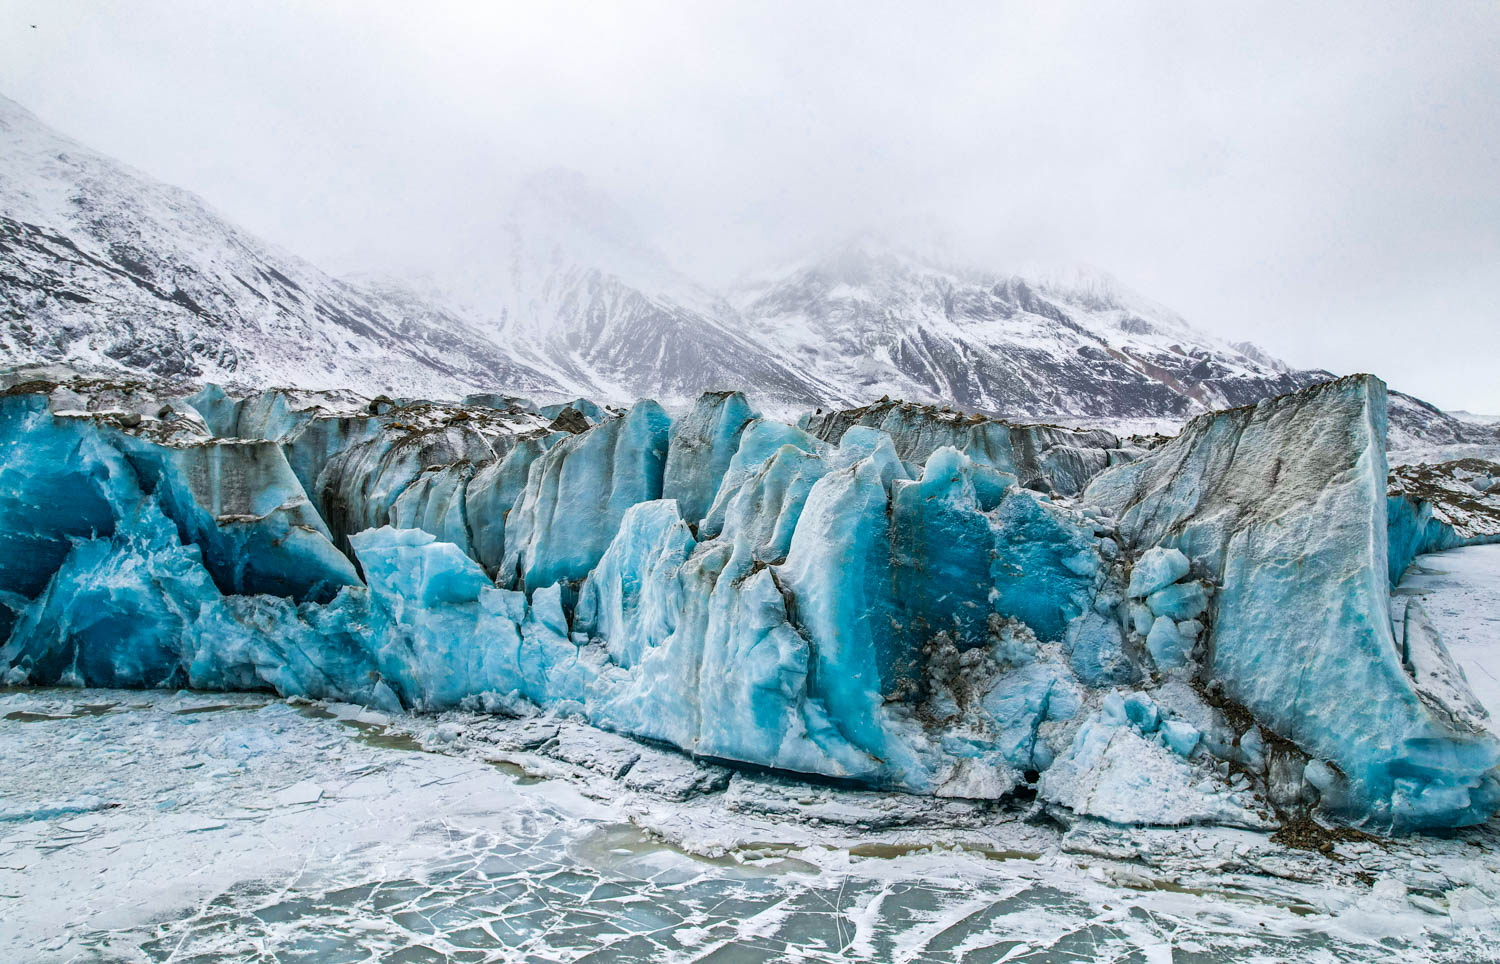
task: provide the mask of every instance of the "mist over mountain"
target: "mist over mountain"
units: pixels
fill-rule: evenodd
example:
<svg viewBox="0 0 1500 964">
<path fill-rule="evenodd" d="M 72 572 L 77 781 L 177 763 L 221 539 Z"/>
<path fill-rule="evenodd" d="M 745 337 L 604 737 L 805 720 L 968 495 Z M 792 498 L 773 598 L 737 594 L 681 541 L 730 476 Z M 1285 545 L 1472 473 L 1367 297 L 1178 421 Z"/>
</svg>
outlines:
<svg viewBox="0 0 1500 964">
<path fill-rule="evenodd" d="M 526 391 L 551 389 L 553 383 L 450 312 L 432 305 L 413 306 L 339 280 L 226 222 L 199 197 L 160 183 L 52 131 L 14 102 L 0 97 L 0 351 L 10 364 L 39 361 L 122 368 L 163 377 L 316 387 L 349 387 L 415 393 L 501 383 Z"/>
<path fill-rule="evenodd" d="M 550 399 L 581 396 L 619 403 L 646 396 L 680 407 L 704 391 L 745 390 L 771 411 L 854 406 L 890 397 L 1019 419 L 1172 419 L 1248 403 L 1323 380 L 1329 373 L 1295 371 L 1253 344 L 1216 339 L 1100 270 L 1079 267 L 1007 269 L 972 265 L 924 226 L 864 232 L 745 275 L 721 291 L 679 272 L 620 208 L 575 172 L 549 169 L 526 180 L 494 227 L 435 272 L 414 264 L 410 276 L 342 280 L 241 230 L 193 195 L 154 180 L 51 130 L 15 102 L 0 99 L 0 251 L 0 347 L 11 364 L 54 362 L 256 387 L 282 385 L 430 397 L 499 390 Z M 1457 420 L 1417 400 L 1395 409 L 1403 431 L 1444 442 L 1489 440 L 1490 427 Z"/>
</svg>

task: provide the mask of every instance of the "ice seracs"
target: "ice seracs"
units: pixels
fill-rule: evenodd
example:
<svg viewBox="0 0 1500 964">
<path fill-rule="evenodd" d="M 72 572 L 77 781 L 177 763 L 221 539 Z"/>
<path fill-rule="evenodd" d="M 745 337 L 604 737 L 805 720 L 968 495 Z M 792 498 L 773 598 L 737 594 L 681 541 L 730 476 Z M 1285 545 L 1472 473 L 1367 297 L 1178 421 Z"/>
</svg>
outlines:
<svg viewBox="0 0 1500 964">
<path fill-rule="evenodd" d="M 653 401 L 641 401 L 624 416 L 560 442 L 538 457 L 529 470 L 526 485 L 507 519 L 506 553 L 502 565 L 502 580 L 508 584 L 537 588 L 581 579 L 593 569 L 610 544 L 626 511 L 633 505 L 661 497 L 668 452 L 669 416 Z"/>
<path fill-rule="evenodd" d="M 1196 418 L 1177 437 L 1138 462 L 1108 470 L 1092 480 L 1082 499 L 1117 516 L 1125 539 L 1137 545 L 1180 550 L 1196 571 L 1220 586 L 1206 637 L 1207 681 L 1275 734 L 1320 762 L 1306 771 L 1327 809 L 1361 817 L 1374 825 L 1403 828 L 1482 820 L 1500 801 L 1500 744 L 1438 713 L 1424 700 L 1403 661 L 1388 617 L 1390 581 L 1384 385 L 1371 376 L 1354 376 L 1242 409 Z"/>
<path fill-rule="evenodd" d="M 574 403 L 553 414 L 517 398 L 487 397 L 452 403 L 296 393 L 171 395 L 35 378 L 0 396 L 0 629 L 6 682 L 257 689 L 399 709 L 568 714 L 702 758 L 937 796 L 1001 799 L 1028 787 L 1049 807 L 1118 823 L 1217 822 L 1257 827 L 1310 810 L 1386 832 L 1482 822 L 1500 803 L 1500 748 L 1422 608 L 1410 606 L 1394 629 L 1388 612 L 1401 498 L 1387 492 L 1383 385 L 1360 376 L 1192 421 L 1180 436 L 1147 450 L 1106 433 L 1010 424 L 901 402 L 810 417 L 801 429 L 764 418 L 738 393 L 710 393 L 676 419 L 650 400 L 618 413 Z M 1464 468 L 1469 503 L 1429 486 L 1429 512 L 1451 521 L 1489 499 L 1491 475 Z"/>
</svg>

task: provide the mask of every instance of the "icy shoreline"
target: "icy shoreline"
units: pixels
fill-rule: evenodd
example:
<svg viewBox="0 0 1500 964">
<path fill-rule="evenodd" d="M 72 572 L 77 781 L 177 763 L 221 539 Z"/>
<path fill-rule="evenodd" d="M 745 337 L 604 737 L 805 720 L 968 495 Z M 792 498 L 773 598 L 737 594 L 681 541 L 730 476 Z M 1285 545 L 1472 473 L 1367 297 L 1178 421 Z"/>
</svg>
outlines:
<svg viewBox="0 0 1500 964">
<path fill-rule="evenodd" d="M 372 399 L 359 413 L 280 391 L 236 400 L 211 386 L 188 398 L 159 399 L 144 386 L 28 381 L 0 396 L 0 543 L 0 670 L 6 683 L 261 691 L 405 710 L 580 715 L 602 729 L 673 746 L 694 757 L 939 798 L 996 801 L 1033 794 L 1076 815 L 1135 825 L 1269 828 L 1319 817 L 1381 834 L 1481 824 L 1500 803 L 1500 747 L 1422 606 L 1390 610 L 1390 586 L 1416 552 L 1487 539 L 1500 519 L 1489 462 L 1386 472 L 1384 384 L 1356 375 L 1249 407 L 1202 416 L 1146 451 L 1104 432 L 1016 424 L 896 402 L 807 416 L 799 428 L 760 418 L 739 393 L 711 393 L 674 420 L 650 399 L 615 414 L 579 402 L 554 414 L 512 399 L 454 405 Z"/>
<path fill-rule="evenodd" d="M 1025 821 L 1026 810 L 797 784 L 741 772 L 691 789 L 681 758 L 570 722 L 507 721 L 459 715 L 386 719 L 347 705 L 293 704 L 263 695 L 53 689 L 0 691 L 0 751 L 9 764 L 0 776 L 0 944 L 14 960 L 179 960 L 305 954 L 311 959 L 575 960 L 604 945 L 620 960 L 697 960 L 722 947 L 756 960 L 1104 960 L 1135 948 L 1147 961 L 1189 951 L 1240 960 L 1335 959 L 1483 960 L 1500 918 L 1500 827 L 1494 822 L 1441 839 L 1337 843 L 1335 859 L 1274 845 L 1264 833 L 1219 828 L 1123 829 L 1084 819 L 1067 829 Z M 638 758 L 619 774 L 622 751 Z"/>
</svg>

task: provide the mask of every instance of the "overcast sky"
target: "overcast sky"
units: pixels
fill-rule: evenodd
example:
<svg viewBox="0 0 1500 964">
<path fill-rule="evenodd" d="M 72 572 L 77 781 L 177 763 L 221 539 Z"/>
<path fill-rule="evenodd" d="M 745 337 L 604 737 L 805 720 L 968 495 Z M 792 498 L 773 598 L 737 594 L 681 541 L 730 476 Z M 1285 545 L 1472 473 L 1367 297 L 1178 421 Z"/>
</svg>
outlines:
<svg viewBox="0 0 1500 964">
<path fill-rule="evenodd" d="M 67 134 L 201 196 L 240 224 L 337 272 L 423 262 L 448 237 L 482 234 L 526 172 L 557 165 L 578 169 L 622 204 L 685 271 L 713 283 L 831 236 L 913 215 L 932 215 L 996 265 L 1016 261 L 1084 262 L 1107 270 L 1209 332 L 1257 342 L 1296 365 L 1369 371 L 1445 407 L 1500 412 L 1500 2 L 1342 3 L 670 3 L 497 3 L 0 0 L 0 90 Z"/>
</svg>

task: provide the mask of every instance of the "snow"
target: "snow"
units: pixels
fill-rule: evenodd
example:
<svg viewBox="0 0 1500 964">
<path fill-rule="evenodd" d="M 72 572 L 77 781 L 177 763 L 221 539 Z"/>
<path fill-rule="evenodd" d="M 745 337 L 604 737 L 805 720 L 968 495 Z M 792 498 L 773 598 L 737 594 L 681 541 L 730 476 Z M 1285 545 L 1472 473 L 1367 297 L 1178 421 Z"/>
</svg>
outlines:
<svg viewBox="0 0 1500 964">
<path fill-rule="evenodd" d="M 1404 619 L 1404 602 L 1417 600 L 1441 635 L 1443 643 L 1463 673 L 1473 695 L 1488 712 L 1487 727 L 1500 736 L 1500 544 L 1462 548 L 1420 556 L 1397 587 L 1393 607 Z"/>
<path fill-rule="evenodd" d="M 1165 734 L 1157 741 L 1158 725 L 1154 720 L 1139 723 L 1095 717 L 1081 727 L 1071 747 L 1043 775 L 1038 792 L 1042 798 L 1067 807 L 1073 813 L 1116 823 L 1145 822 L 1165 826 L 1202 822 L 1256 828 L 1268 826 L 1267 819 L 1253 811 L 1253 796 L 1209 780 L 1187 762 L 1177 747 L 1196 744 L 1196 736 L 1175 727 L 1172 738 L 1176 745 L 1168 745 Z"/>
<path fill-rule="evenodd" d="M 1338 843 L 1339 862 L 1273 845 L 1259 832 L 1225 829 L 1126 830 L 1083 818 L 1065 832 L 959 803 L 791 784 L 740 774 L 677 800 L 653 788 L 678 786 L 653 770 L 661 754 L 643 747 L 621 780 L 562 758 L 606 760 L 614 751 L 607 734 L 556 721 L 557 750 L 520 733 L 530 723 L 457 715 L 441 747 L 422 736 L 437 727 L 419 718 L 382 719 L 352 706 L 282 703 L 263 696 L 85 690 L 0 692 L 0 792 L 9 817 L 0 824 L 0 957 L 44 963 L 81 959 L 420 959 L 576 961 L 591 953 L 619 960 L 686 961 L 713 954 L 732 959 L 943 961 L 1168 959 L 1469 961 L 1491 959 L 1491 937 L 1500 920 L 1500 863 L 1493 829 L 1383 845 Z M 267 806 L 276 788 L 303 788 L 292 804 Z M 538 749 L 496 750 L 505 741 Z"/>
</svg>

